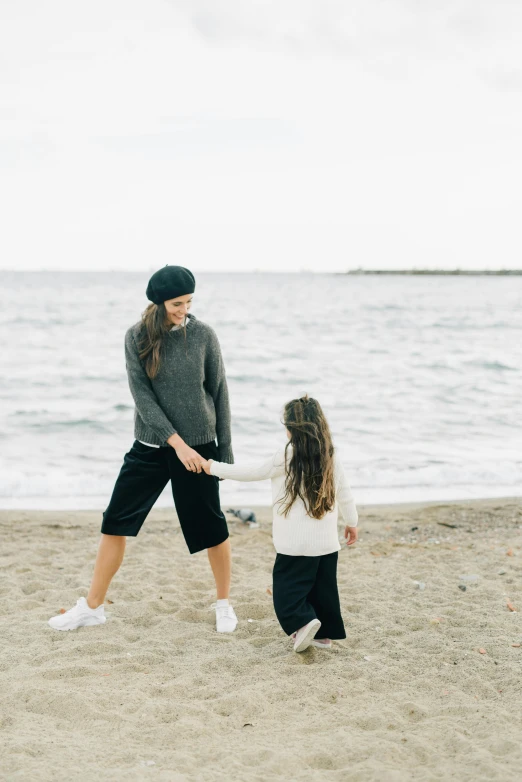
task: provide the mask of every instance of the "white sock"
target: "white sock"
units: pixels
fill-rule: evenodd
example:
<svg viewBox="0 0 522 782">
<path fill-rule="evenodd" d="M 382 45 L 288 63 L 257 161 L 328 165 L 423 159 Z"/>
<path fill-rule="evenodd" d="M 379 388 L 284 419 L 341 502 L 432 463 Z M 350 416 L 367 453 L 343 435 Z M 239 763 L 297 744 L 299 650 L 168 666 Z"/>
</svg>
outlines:
<svg viewBox="0 0 522 782">
<path fill-rule="evenodd" d="M 216 605 L 217 607 L 224 606 L 228 606 L 229 604 L 229 600 L 227 599 L 219 599 L 216 601 Z"/>
</svg>

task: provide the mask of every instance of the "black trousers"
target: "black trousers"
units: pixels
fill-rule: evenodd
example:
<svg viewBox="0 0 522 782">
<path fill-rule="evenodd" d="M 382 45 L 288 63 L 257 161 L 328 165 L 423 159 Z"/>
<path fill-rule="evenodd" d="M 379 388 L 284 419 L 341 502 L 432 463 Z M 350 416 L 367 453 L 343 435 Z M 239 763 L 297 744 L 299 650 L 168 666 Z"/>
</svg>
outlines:
<svg viewBox="0 0 522 782">
<path fill-rule="evenodd" d="M 184 537 L 191 554 L 218 545 L 226 540 L 229 534 L 225 517 L 221 509 L 219 491 L 219 479 L 204 472 L 198 473 L 188 471 L 178 457 L 174 449 L 170 447 L 155 448 L 135 441 L 130 451 L 126 454 L 108 506 L 103 516 L 101 532 L 108 535 L 136 536 L 152 507 L 170 480 L 176 509 Z M 218 449 L 215 441 L 191 447 L 205 458 L 218 460 Z"/>
<path fill-rule="evenodd" d="M 314 619 L 319 619 L 322 624 L 315 638 L 344 639 L 346 635 L 341 613 L 337 583 L 337 573 L 338 551 L 329 554 L 315 557 L 277 554 L 273 572 L 273 597 L 275 612 L 282 628 L 286 634 L 290 635 Z"/>
</svg>

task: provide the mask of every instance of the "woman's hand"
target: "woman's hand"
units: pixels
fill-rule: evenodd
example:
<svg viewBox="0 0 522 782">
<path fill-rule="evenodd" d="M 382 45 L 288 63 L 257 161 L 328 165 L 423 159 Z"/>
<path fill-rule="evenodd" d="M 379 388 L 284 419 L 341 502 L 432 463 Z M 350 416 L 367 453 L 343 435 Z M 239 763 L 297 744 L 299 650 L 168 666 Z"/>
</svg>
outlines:
<svg viewBox="0 0 522 782">
<path fill-rule="evenodd" d="M 202 469 L 202 462 L 204 460 L 199 453 L 189 446 L 176 434 L 171 436 L 167 441 L 174 449 L 178 457 L 188 471 L 201 473 Z"/>
<path fill-rule="evenodd" d="M 358 528 L 356 527 L 346 526 L 345 528 L 344 535 L 346 539 L 346 545 L 352 545 L 357 541 L 358 537 Z"/>
</svg>

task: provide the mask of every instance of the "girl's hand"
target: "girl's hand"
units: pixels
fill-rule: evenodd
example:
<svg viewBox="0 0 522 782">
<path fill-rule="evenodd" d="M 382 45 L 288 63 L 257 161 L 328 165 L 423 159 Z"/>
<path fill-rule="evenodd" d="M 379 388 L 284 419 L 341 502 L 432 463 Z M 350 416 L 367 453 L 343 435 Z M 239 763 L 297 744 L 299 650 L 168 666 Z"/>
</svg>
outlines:
<svg viewBox="0 0 522 782">
<path fill-rule="evenodd" d="M 352 545 L 357 541 L 358 537 L 358 528 L 356 527 L 346 526 L 345 529 L 344 535 L 346 539 L 346 545 Z"/>
<path fill-rule="evenodd" d="M 212 474 L 210 469 L 213 461 L 212 459 L 208 460 L 202 460 L 202 466 L 204 470 L 207 475 L 211 475 Z"/>
</svg>

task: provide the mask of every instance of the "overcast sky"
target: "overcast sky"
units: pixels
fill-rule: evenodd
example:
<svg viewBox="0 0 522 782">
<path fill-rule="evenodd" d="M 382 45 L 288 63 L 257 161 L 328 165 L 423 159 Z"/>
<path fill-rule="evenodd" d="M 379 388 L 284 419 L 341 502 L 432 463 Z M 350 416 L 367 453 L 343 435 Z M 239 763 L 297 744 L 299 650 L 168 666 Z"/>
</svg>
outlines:
<svg viewBox="0 0 522 782">
<path fill-rule="evenodd" d="M 515 0 L 112 0 L 0 0 L 0 267 L 14 269 L 152 269 L 164 263 L 181 263 L 196 270 L 342 270 L 357 267 L 522 267 L 521 197 L 522 165 L 522 3 Z"/>
</svg>

